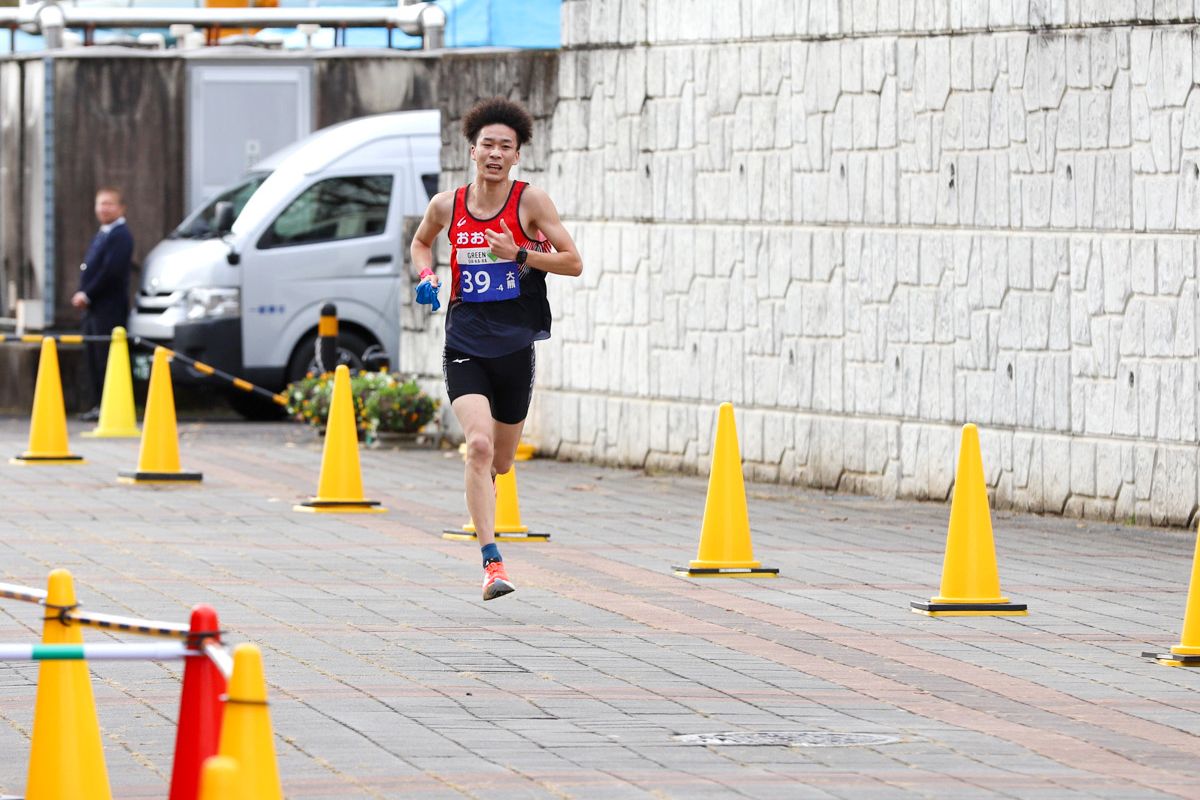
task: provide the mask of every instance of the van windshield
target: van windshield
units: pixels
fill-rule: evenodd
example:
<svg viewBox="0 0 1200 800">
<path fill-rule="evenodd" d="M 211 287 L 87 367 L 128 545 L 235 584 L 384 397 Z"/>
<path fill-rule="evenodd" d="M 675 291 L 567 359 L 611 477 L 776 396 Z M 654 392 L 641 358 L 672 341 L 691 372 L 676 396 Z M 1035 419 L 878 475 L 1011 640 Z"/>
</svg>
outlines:
<svg viewBox="0 0 1200 800">
<path fill-rule="evenodd" d="M 237 218 L 250 198 L 266 179 L 269 173 L 253 175 L 243 182 L 221 193 L 200 209 L 190 215 L 170 234 L 168 238 L 205 239 L 216 236 L 216 205 L 221 202 L 229 202 L 233 204 L 234 218 Z"/>
</svg>

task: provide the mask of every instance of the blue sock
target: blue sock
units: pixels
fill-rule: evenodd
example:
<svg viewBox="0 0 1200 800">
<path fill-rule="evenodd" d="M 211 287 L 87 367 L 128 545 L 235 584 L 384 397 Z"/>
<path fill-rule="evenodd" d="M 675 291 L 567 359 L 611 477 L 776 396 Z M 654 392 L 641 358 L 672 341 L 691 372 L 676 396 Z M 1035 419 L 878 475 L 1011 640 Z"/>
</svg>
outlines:
<svg viewBox="0 0 1200 800">
<path fill-rule="evenodd" d="M 496 543 L 494 543 L 481 547 L 481 553 L 485 567 L 490 561 L 503 561 Z"/>
</svg>

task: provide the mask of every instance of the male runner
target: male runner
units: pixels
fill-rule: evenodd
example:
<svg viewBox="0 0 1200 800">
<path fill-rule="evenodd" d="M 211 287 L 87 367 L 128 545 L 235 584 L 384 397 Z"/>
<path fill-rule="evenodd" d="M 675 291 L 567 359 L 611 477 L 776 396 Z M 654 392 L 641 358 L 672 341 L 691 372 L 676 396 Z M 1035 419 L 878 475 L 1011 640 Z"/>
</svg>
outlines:
<svg viewBox="0 0 1200 800">
<path fill-rule="evenodd" d="M 466 502 L 481 546 L 484 567 L 483 600 L 489 600 L 514 591 L 495 543 L 495 476 L 511 469 L 531 399 L 535 369 L 534 342 L 550 337 L 551 314 L 546 294 L 546 273 L 578 277 L 582 270 L 582 261 L 549 196 L 543 190 L 510 178 L 510 171 L 520 160 L 520 148 L 532 138 L 532 119 L 523 107 L 502 97 L 478 102 L 464 117 L 462 126 L 477 173 L 469 185 L 434 195 L 411 244 L 411 258 L 422 282 L 439 283 L 432 269 L 432 245 L 441 230 L 449 228 L 451 277 L 443 368 L 452 408 L 465 434 L 467 449 L 465 473 Z"/>
</svg>

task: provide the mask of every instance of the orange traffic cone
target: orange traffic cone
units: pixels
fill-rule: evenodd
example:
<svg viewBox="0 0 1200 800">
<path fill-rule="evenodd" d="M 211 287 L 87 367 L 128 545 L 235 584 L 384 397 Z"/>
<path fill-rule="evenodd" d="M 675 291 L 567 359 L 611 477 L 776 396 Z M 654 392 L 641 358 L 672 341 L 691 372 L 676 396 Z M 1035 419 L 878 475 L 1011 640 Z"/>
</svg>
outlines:
<svg viewBox="0 0 1200 800">
<path fill-rule="evenodd" d="M 345 365 L 338 365 L 335 372 L 334 385 L 328 416 L 317 496 L 293 507 L 296 511 L 316 513 L 381 513 L 385 511 L 378 502 L 364 499 L 357 435 L 356 417 L 350 383 L 349 368 Z"/>
<path fill-rule="evenodd" d="M 676 566 L 672 569 L 680 576 L 699 577 L 775 578 L 779 569 L 762 567 L 753 555 L 741 460 L 732 403 L 722 403 L 719 408 L 714 448 L 701 534 L 697 557 L 687 567 Z"/>
<path fill-rule="evenodd" d="M 82 464 L 84 459 L 69 450 L 65 407 L 55 340 L 46 336 L 42 341 L 31 419 L 28 449 L 9 461 L 14 464 Z"/>
<path fill-rule="evenodd" d="M 1177 666 L 1200 667 L 1200 536 L 1198 534 L 1194 555 L 1180 644 L 1173 646 L 1169 653 L 1143 652 L 1142 656 L 1154 659 L 1160 664 L 1168 666 Z"/>
<path fill-rule="evenodd" d="M 169 350 L 157 346 L 154 353 L 144 419 L 137 469 L 133 471 L 121 471 L 117 474 L 122 483 L 169 483 L 198 482 L 202 480 L 202 474 L 198 472 L 185 472 L 181 470 L 180 463 L 175 408 L 169 362 Z"/>
<path fill-rule="evenodd" d="M 550 533 L 532 532 L 521 522 L 515 465 L 508 472 L 496 475 L 495 486 L 496 491 L 495 538 L 499 541 L 513 541 L 544 542 L 550 539 Z M 458 529 L 443 529 L 443 538 L 458 540 L 478 540 L 474 521 L 470 521 Z"/>
<path fill-rule="evenodd" d="M 1000 585 L 978 431 L 974 424 L 965 424 L 962 430 L 958 467 L 954 486 L 940 592 L 927 602 L 911 602 L 913 612 L 936 616 L 994 616 L 1027 615 L 1026 604 L 1014 604 L 1000 594 Z"/>
<path fill-rule="evenodd" d="M 220 736 L 219 755 L 233 758 L 237 763 L 246 796 L 259 800 L 282 800 L 282 792 L 271 726 L 261 652 L 257 645 L 242 643 L 235 648 L 233 670 L 229 685 Z"/>
<path fill-rule="evenodd" d="M 40 663 L 26 791 L 27 800 L 51 800 L 59 798 L 87 798 L 91 800 L 112 800 L 95 704 L 86 660 L 55 661 Z M 56 613 L 77 607 L 72 575 L 62 568 L 50 572 L 45 606 L 47 611 L 43 629 L 42 644 L 83 644 L 80 626 L 65 624 Z"/>
</svg>

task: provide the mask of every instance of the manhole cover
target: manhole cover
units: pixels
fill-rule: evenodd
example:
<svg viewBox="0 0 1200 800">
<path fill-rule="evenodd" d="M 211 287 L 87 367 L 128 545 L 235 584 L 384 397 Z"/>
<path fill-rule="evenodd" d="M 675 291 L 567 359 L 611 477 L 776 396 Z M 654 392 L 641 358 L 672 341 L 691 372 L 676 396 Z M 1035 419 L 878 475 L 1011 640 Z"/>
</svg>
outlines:
<svg viewBox="0 0 1200 800">
<path fill-rule="evenodd" d="M 678 735 L 673 738 L 685 744 L 755 746 L 823 747 L 874 746 L 896 743 L 900 741 L 898 737 L 876 734 L 818 732 L 809 731 L 785 731 L 781 732 L 734 732 Z"/>
</svg>

